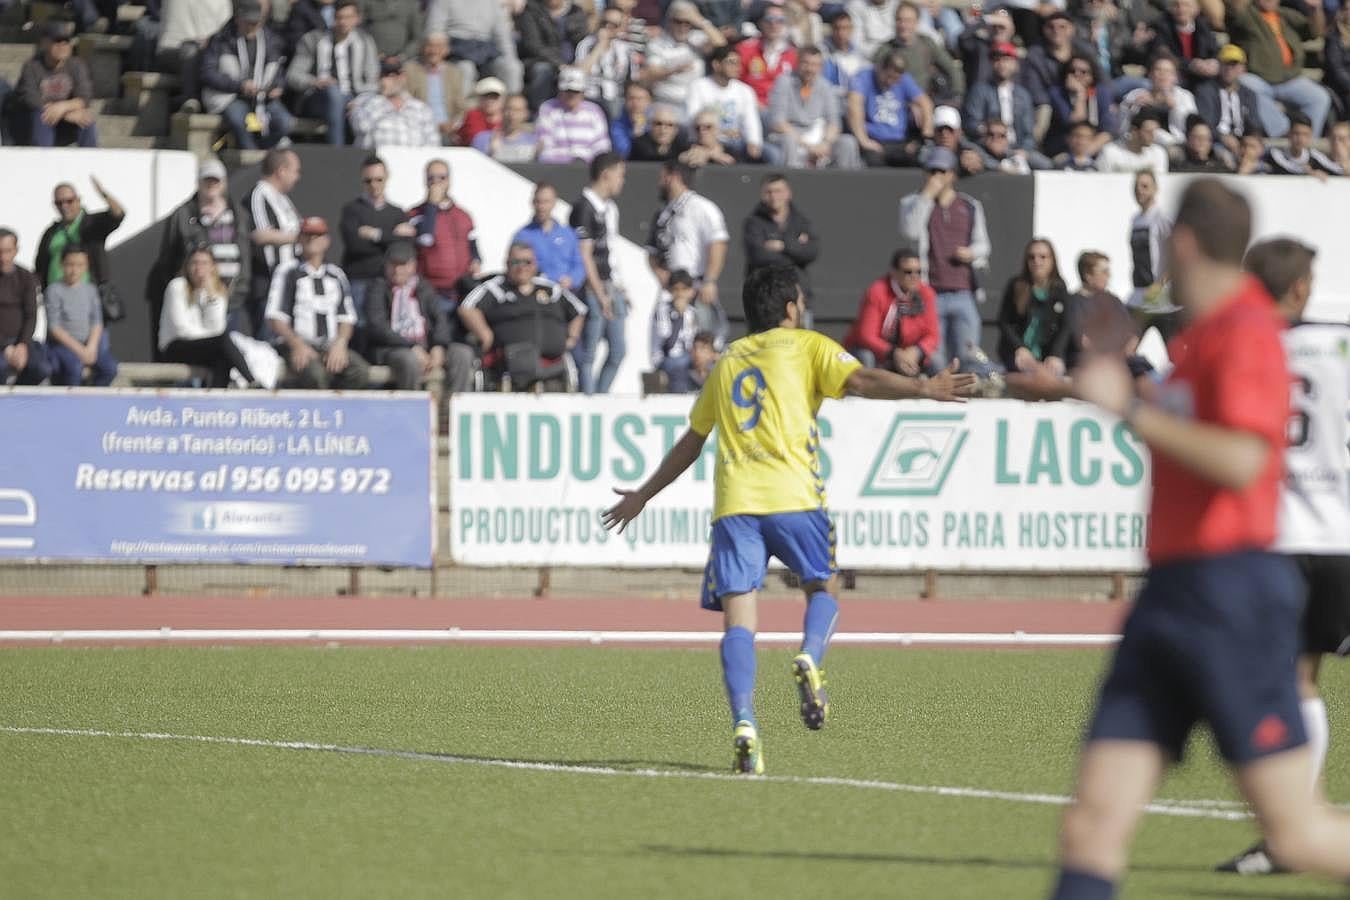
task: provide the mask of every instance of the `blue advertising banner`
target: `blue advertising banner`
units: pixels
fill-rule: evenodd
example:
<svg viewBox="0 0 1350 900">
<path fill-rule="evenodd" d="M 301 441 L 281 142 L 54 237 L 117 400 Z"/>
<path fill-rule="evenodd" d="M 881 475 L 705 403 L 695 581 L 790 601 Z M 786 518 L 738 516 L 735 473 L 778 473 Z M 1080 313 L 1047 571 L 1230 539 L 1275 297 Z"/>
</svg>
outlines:
<svg viewBox="0 0 1350 900">
<path fill-rule="evenodd" d="M 98 390 L 17 389 L 0 394 L 0 558 L 159 562 L 378 565 L 430 567 L 435 553 L 433 407 L 427 395 Z"/>
</svg>

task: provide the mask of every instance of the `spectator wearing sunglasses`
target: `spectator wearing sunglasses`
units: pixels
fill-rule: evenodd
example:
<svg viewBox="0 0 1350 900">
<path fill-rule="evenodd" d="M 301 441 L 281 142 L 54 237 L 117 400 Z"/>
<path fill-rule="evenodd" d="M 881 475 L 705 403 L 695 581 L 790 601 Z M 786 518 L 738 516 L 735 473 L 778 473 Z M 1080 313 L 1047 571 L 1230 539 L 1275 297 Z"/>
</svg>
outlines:
<svg viewBox="0 0 1350 900">
<path fill-rule="evenodd" d="M 89 105 L 94 93 L 90 71 L 84 60 L 73 56 L 70 23 L 55 20 L 48 22 L 36 54 L 23 65 L 13 98 L 22 112 L 28 145 L 43 147 L 74 144 L 83 147 L 97 147 L 97 128 L 94 114 Z"/>
<path fill-rule="evenodd" d="M 425 173 L 427 192 L 425 200 L 409 212 L 409 220 L 417 230 L 418 273 L 435 288 L 444 305 L 451 308 L 470 290 L 481 269 L 481 258 L 477 247 L 475 226 L 468 212 L 456 204 L 450 195 L 450 167 L 444 160 L 434 159 L 426 164 Z"/>
<path fill-rule="evenodd" d="M 625 85 L 635 81 L 638 75 L 638 58 L 626 37 L 629 18 L 623 10 L 610 5 L 603 12 L 594 31 L 582 39 L 576 47 L 574 64 L 586 77 L 585 98 L 602 107 L 611 123 L 620 117 L 625 107 Z"/>
<path fill-rule="evenodd" d="M 922 279 L 922 261 L 917 251 L 902 247 L 893 253 L 888 272 L 870 284 L 862 299 L 857 316 L 842 344 L 868 368 L 881 368 L 910 376 L 936 374 L 940 367 L 936 356 L 941 341 L 935 290 Z"/>
<path fill-rule="evenodd" d="M 669 104 L 683 112 L 691 85 L 704 74 L 704 57 L 714 49 L 728 43 L 716 27 L 699 13 L 698 8 L 691 0 L 674 0 L 667 9 L 665 29 L 649 42 L 641 77 L 642 82 L 650 88 L 655 101 Z"/>
<path fill-rule="evenodd" d="M 365 324 L 365 303 L 371 282 L 383 274 L 385 253 L 396 240 L 408 241 L 416 236 L 416 229 L 408 221 L 402 209 L 388 201 L 385 194 L 388 177 L 388 168 L 379 156 L 369 156 L 362 163 L 360 172 L 362 193 L 342 208 L 339 227 L 343 242 L 341 266 L 349 281 L 358 317 L 358 328 Z"/>
<path fill-rule="evenodd" d="M 798 56 L 788 37 L 788 20 L 782 3 L 769 3 L 759 19 L 760 36 L 742 41 L 734 47 L 741 61 L 741 79 L 753 90 L 760 109 L 765 110 L 768 106 L 771 89 L 779 77 L 786 73 L 790 73 L 796 68 Z"/>
<path fill-rule="evenodd" d="M 657 104 L 652 109 L 649 131 L 634 138 L 629 156 L 629 160 L 644 162 L 665 162 L 677 159 L 690 148 L 690 142 L 684 130 L 680 125 L 680 114 L 675 107 L 664 104 Z"/>
</svg>

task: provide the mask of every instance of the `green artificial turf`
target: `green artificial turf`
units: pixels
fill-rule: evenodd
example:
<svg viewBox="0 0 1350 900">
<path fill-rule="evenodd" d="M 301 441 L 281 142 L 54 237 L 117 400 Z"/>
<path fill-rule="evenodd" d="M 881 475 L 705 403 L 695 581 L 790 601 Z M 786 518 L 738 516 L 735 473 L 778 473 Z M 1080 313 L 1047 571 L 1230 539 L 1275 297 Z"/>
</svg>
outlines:
<svg viewBox="0 0 1350 900">
<path fill-rule="evenodd" d="M 537 898 L 872 897 L 1044 897 L 1051 879 L 1059 808 L 1024 802 L 912 794 L 855 786 L 517 770 L 463 762 L 123 738 L 0 733 L 0 897 L 358 897 Z M 0 724 L 289 740 L 576 766 L 723 773 L 730 767 L 730 731 L 715 651 L 591 648 L 250 648 L 29 649 L 0 651 Z M 838 777 L 1055 794 L 1067 793 L 1077 741 L 1104 655 L 1095 651 L 892 650 L 840 648 L 828 660 L 834 709 L 825 731 L 810 734 L 799 723 L 786 650 L 761 652 L 758 703 L 769 775 Z M 1343 895 L 1313 878 L 1240 879 L 1209 874 L 1209 865 L 1243 848 L 1253 833 L 1249 823 L 1153 816 L 1139 834 L 1124 898 L 1317 897 Z M 1350 739 L 1346 666 L 1331 664 L 1326 681 L 1334 738 L 1329 774 L 1333 798 L 1350 797 Z M 1227 799 L 1234 797 L 1205 739 L 1163 787 L 1164 798 Z"/>
</svg>

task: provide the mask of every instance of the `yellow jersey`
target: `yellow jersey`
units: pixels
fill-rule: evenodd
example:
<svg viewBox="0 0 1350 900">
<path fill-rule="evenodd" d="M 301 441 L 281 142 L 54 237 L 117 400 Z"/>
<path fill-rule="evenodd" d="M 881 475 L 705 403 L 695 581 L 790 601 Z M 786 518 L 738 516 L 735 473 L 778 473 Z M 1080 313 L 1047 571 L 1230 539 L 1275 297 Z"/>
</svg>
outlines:
<svg viewBox="0 0 1350 900">
<path fill-rule="evenodd" d="M 690 428 L 705 437 L 718 429 L 713 520 L 732 515 L 762 515 L 824 508 L 825 495 L 818 465 L 819 439 L 815 416 L 824 398 L 842 398 L 848 377 L 862 365 L 835 341 L 817 332 L 790 328 L 777 328 L 733 341 L 710 374 L 690 414 Z"/>
</svg>

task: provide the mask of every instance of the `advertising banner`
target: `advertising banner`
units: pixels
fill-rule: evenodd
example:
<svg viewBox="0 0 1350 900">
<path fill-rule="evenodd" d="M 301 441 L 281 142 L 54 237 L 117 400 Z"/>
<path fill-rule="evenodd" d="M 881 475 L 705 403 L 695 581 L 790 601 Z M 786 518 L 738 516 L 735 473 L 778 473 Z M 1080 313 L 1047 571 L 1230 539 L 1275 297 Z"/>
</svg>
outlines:
<svg viewBox="0 0 1350 900">
<path fill-rule="evenodd" d="M 435 547 L 433 407 L 427 395 L 103 390 L 17 390 L 0 394 L 5 439 L 0 442 L 0 558 L 101 560 L 106 561 L 431 566 Z"/>
<path fill-rule="evenodd" d="M 889 570 L 933 569 L 954 570 L 1130 571 L 1143 568 L 1148 484 L 1147 453 L 1128 427 L 1081 404 L 980 401 L 962 404 L 852 400 L 825 403 L 819 417 L 821 468 L 836 532 L 838 563 L 844 567 Z M 636 489 L 685 430 L 692 397 L 663 396 L 635 399 L 557 395 L 492 395 L 458 395 L 451 400 L 450 481 L 450 544 L 456 562 L 474 565 L 702 566 L 711 524 L 716 433 L 692 468 L 654 500 L 622 536 L 605 533 L 601 513 L 616 500 L 613 489 Z"/>
</svg>

